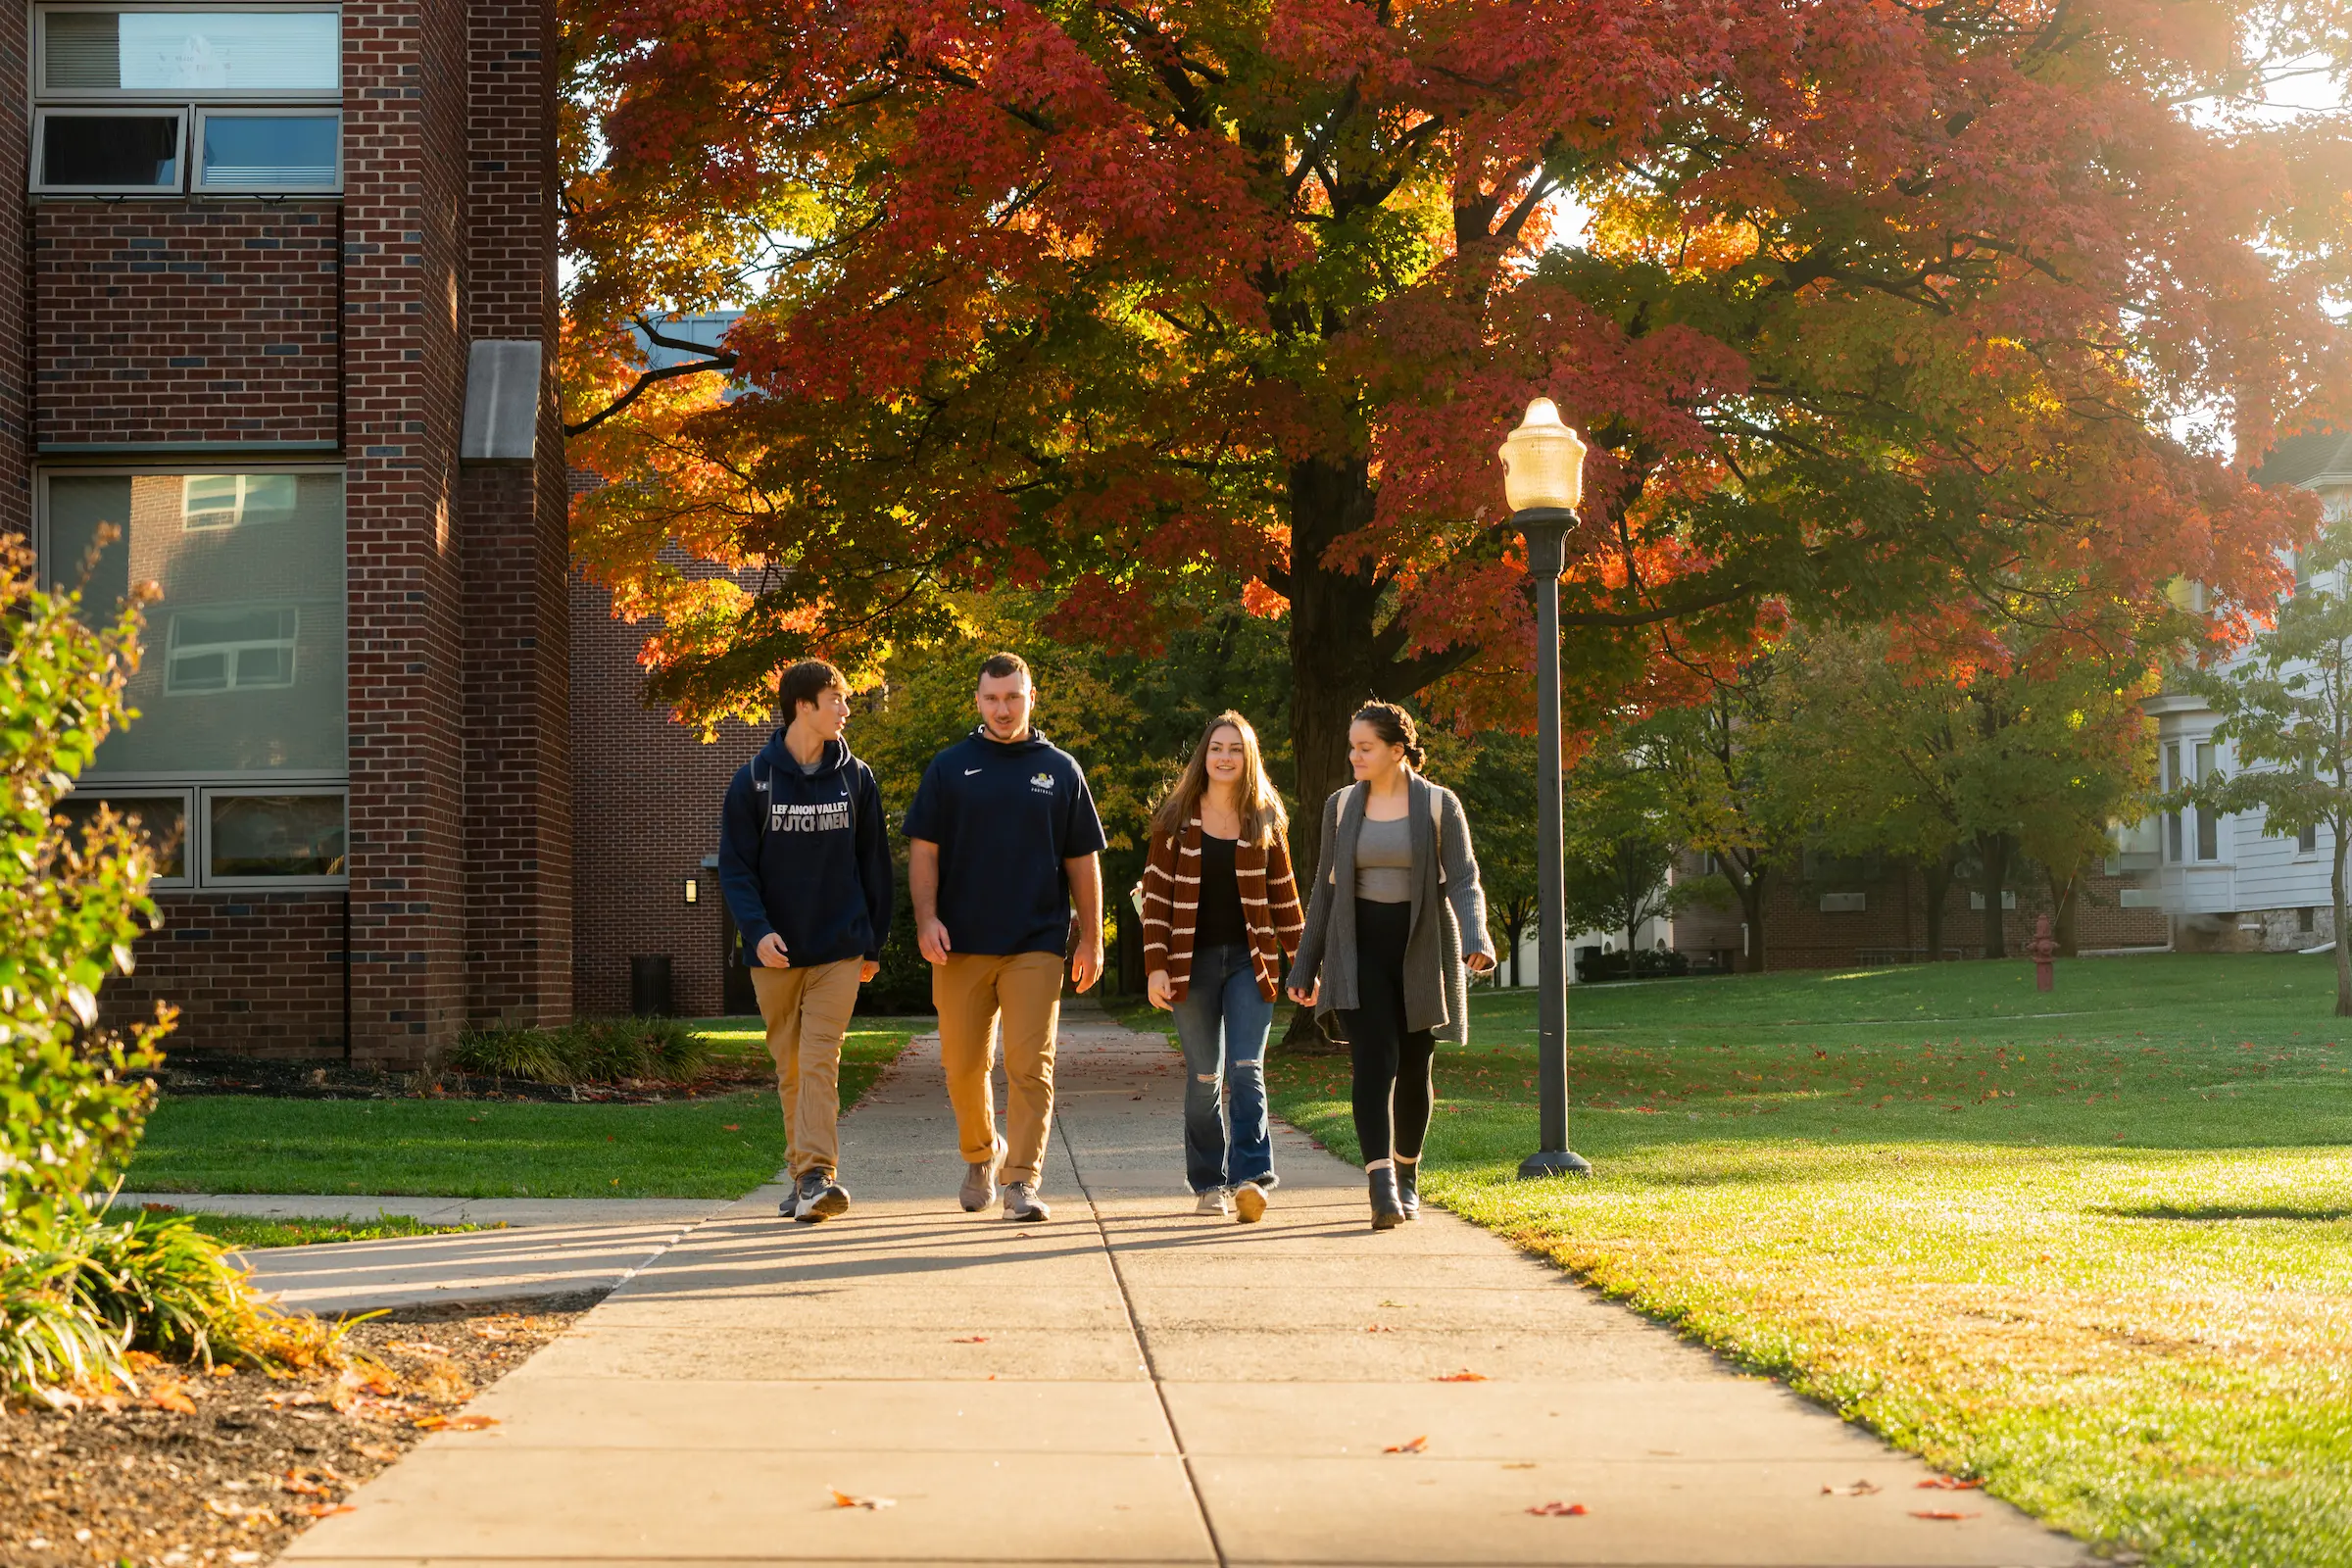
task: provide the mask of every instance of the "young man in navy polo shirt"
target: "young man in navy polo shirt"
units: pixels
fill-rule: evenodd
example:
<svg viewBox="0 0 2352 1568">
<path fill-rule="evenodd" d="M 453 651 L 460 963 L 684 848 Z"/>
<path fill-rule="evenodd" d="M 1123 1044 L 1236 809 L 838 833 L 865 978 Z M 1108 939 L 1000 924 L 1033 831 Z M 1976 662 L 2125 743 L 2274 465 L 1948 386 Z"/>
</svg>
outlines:
<svg viewBox="0 0 2352 1568">
<path fill-rule="evenodd" d="M 1101 874 L 1097 855 L 1105 841 L 1081 766 L 1031 728 L 1035 690 L 1024 661 L 1001 652 L 982 664 L 976 697 L 981 722 L 971 735 L 932 760 L 905 821 L 911 844 L 909 877 L 919 947 L 932 966 L 945 1074 L 967 1173 L 958 1197 L 967 1212 L 987 1207 L 1002 1186 L 1004 1218 L 1028 1222 L 1051 1217 L 1038 1192 L 1053 1107 L 1054 1052 L 1062 961 L 1075 908 L 1077 935 L 1069 975 L 1080 993 L 1093 987 L 1102 968 Z M 996 1129 L 991 1082 L 995 1039 L 1003 1038 L 1008 1085 L 1007 1139 Z"/>
</svg>

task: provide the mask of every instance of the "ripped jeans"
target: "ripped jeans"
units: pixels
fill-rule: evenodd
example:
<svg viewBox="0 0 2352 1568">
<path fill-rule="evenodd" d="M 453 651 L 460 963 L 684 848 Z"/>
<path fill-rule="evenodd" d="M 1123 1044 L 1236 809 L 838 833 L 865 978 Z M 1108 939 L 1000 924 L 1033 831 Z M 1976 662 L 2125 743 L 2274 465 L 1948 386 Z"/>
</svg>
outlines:
<svg viewBox="0 0 2352 1568">
<path fill-rule="evenodd" d="M 1217 945 L 1194 950 L 1186 996 L 1173 1009 L 1186 1065 L 1185 1133 L 1188 1181 L 1196 1194 L 1241 1184 L 1271 1173 L 1271 1151 L 1263 1062 L 1274 1006 L 1259 992 L 1250 950 L 1246 945 Z"/>
</svg>

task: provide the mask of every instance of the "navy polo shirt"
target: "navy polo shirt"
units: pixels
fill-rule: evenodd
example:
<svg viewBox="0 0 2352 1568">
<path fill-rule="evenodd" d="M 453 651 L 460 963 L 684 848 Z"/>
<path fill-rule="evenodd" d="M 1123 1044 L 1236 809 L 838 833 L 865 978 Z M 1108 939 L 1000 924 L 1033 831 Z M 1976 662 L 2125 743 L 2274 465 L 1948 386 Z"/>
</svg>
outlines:
<svg viewBox="0 0 2352 1568">
<path fill-rule="evenodd" d="M 937 908 L 954 952 L 999 956 L 1031 952 L 1064 953 L 1071 916 L 1066 860 L 1101 851 L 1106 842 L 1082 769 L 1076 760 L 1035 733 L 1015 744 L 998 743 L 982 728 L 933 759 L 903 823 L 906 836 L 938 844 L 940 872 Z"/>
</svg>

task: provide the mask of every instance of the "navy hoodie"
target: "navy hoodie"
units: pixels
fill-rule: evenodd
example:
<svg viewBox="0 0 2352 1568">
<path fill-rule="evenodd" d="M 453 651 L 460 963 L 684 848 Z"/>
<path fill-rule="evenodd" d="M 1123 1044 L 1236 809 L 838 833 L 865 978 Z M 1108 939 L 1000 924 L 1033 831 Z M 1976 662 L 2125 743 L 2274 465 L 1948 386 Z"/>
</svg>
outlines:
<svg viewBox="0 0 2352 1568">
<path fill-rule="evenodd" d="M 792 966 L 802 967 L 850 958 L 878 959 L 892 918 L 893 877 L 881 796 L 872 772 L 840 739 L 828 742 L 814 773 L 807 773 L 790 754 L 780 729 L 752 762 L 737 771 L 725 797 L 718 862 L 722 889 L 742 937 L 742 961 L 758 968 L 757 946 L 770 931 L 782 937 Z"/>
<path fill-rule="evenodd" d="M 937 755 L 927 769 L 904 822 L 906 835 L 938 845 L 940 868 L 936 909 L 956 953 L 995 956 L 1064 951 L 1072 918 L 1065 861 L 1102 850 L 1105 839 L 1082 769 L 1073 758 L 1033 731 L 1021 741 L 1003 744 L 978 727 L 968 738 Z"/>
</svg>

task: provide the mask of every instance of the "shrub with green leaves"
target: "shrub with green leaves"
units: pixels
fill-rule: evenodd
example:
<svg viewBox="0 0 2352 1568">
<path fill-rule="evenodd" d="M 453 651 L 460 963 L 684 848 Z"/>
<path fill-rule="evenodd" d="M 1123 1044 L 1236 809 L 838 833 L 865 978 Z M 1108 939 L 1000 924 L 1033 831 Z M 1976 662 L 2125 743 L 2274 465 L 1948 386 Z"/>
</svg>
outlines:
<svg viewBox="0 0 2352 1568">
<path fill-rule="evenodd" d="M 462 1038 L 447 1058 L 449 1066 L 473 1075 L 518 1078 L 545 1084 L 612 1083 L 631 1079 L 682 1084 L 698 1078 L 709 1064 L 710 1045 L 684 1020 L 661 1017 L 582 1019 L 560 1027 L 474 1031 Z"/>
</svg>

